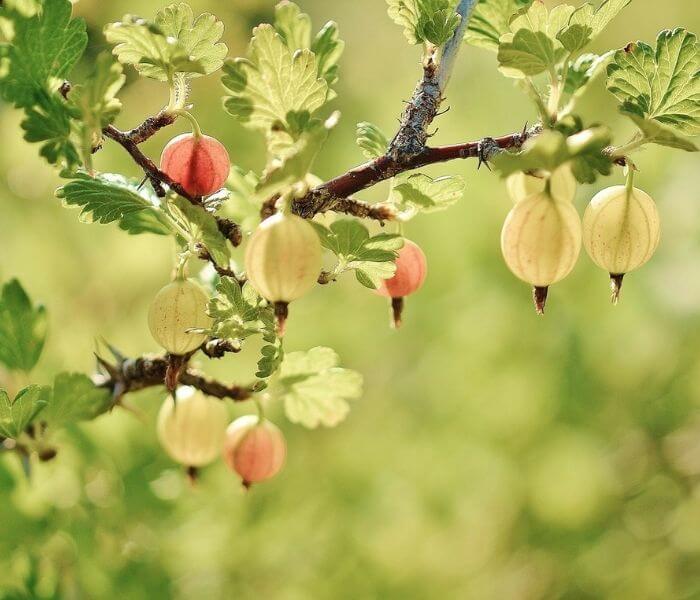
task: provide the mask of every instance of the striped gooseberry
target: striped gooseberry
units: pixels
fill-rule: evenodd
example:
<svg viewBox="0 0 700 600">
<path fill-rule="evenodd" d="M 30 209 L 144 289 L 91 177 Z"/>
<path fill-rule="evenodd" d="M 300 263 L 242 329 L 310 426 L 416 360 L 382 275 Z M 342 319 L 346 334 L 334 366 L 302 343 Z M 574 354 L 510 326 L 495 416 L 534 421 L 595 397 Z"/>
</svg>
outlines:
<svg viewBox="0 0 700 600">
<path fill-rule="evenodd" d="M 579 256 L 581 245 L 581 220 L 572 202 L 557 200 L 545 191 L 531 196 L 517 203 L 508 214 L 503 227 L 501 237 L 501 248 L 507 266 L 517 277 L 533 286 L 535 305 L 538 315 L 543 313 L 549 286 L 561 280 L 571 272 Z"/>
<path fill-rule="evenodd" d="M 186 387 L 182 387 L 177 390 L 176 401 L 169 395 L 164 401 L 159 412 L 157 422 L 157 432 L 160 443 L 172 459 L 188 467 L 202 467 L 216 460 L 220 455 L 225 436 L 226 427 L 228 422 L 228 414 L 224 402 L 204 395 L 202 392 Z"/>
<path fill-rule="evenodd" d="M 260 295 L 274 304 L 280 333 L 284 331 L 284 324 L 287 314 L 287 305 L 307 293 L 316 282 L 321 270 L 321 244 L 317 233 L 307 221 L 293 214 L 279 213 L 264 220 L 252 234 L 245 252 L 245 267 L 248 280 Z"/>
<path fill-rule="evenodd" d="M 612 299 L 615 304 L 618 300 L 624 275 L 642 266 L 652 257 L 658 246 L 660 239 L 660 219 L 656 205 L 652 198 L 643 191 L 632 186 L 619 185 L 604 189 L 592 199 L 585 212 L 583 220 L 583 242 L 587 252 L 595 264 L 609 273 L 611 278 Z"/>
<path fill-rule="evenodd" d="M 223 450 L 224 459 L 229 468 L 240 476 L 245 487 L 269 479 L 278 473 L 283 466 L 286 455 L 286 444 L 283 434 L 277 426 L 268 420 L 255 415 L 247 415 L 238 418 L 229 425 L 226 432 Z"/>
<path fill-rule="evenodd" d="M 190 279 L 176 278 L 173 282 L 163 287 L 156 295 L 150 307 L 148 317 L 149 328 L 155 341 L 169 353 L 175 355 L 182 355 L 197 349 L 206 339 L 206 335 L 192 331 L 192 329 L 207 329 L 211 324 L 211 320 L 206 311 L 209 298 L 207 294 L 199 284 Z"/>
<path fill-rule="evenodd" d="M 230 169 L 230 160 L 226 148 L 216 139 L 206 135 L 187 133 L 173 138 L 165 147 L 161 155 L 160 166 L 161 170 L 178 183 L 190 194 L 194 196 L 207 196 L 221 189 L 229 175 Z"/>
</svg>

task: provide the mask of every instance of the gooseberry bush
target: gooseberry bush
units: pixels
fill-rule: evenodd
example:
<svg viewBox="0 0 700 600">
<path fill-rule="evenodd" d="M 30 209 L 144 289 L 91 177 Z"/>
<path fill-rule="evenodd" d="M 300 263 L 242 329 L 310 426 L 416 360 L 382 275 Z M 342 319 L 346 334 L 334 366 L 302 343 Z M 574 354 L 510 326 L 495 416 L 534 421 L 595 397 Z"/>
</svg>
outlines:
<svg viewBox="0 0 700 600">
<path fill-rule="evenodd" d="M 543 314 L 549 287 L 565 278 L 576 266 L 582 245 L 594 263 L 610 274 L 615 302 L 625 275 L 651 260 L 660 238 L 659 214 L 651 197 L 638 188 L 635 152 L 652 143 L 677 151 L 696 152 L 692 137 L 700 133 L 700 60 L 696 36 L 683 28 L 662 31 L 652 45 L 639 41 L 597 55 L 586 48 L 632 0 L 606 0 L 596 5 L 548 7 L 544 0 L 387 0 L 388 16 L 401 28 L 408 43 L 421 49 L 421 75 L 392 138 L 368 121 L 357 124 L 357 143 L 367 162 L 323 182 L 312 169 L 341 115 L 332 109 L 344 45 L 334 21 L 317 31 L 297 4 L 284 0 L 275 7 L 273 22 L 255 27 L 246 56 L 232 59 L 221 40 L 224 24 L 211 14 L 196 15 L 184 2 L 166 6 L 150 19 L 129 15 L 104 27 L 104 38 L 111 49 L 97 56 L 91 74 L 77 81 L 71 73 L 89 42 L 84 21 L 73 17 L 70 0 L 5 0 L 0 3 L 0 91 L 4 100 L 23 112 L 23 135 L 65 179 L 55 195 L 87 223 L 114 224 L 130 235 L 155 235 L 153 244 L 175 242 L 173 275 L 154 296 L 147 325 L 164 354 L 127 358 L 105 341 L 98 354 L 97 374 L 58 373 L 51 385 L 29 384 L 12 397 L 0 390 L 0 432 L 4 449 L 18 452 L 26 461 L 54 458 L 53 432 L 66 425 L 93 418 L 122 405 L 128 393 L 162 385 L 165 398 L 155 426 L 165 452 L 191 473 L 221 457 L 246 487 L 274 476 L 282 468 L 287 449 L 281 431 L 264 416 L 269 402 L 281 402 L 290 421 L 309 427 L 338 425 L 362 390 L 362 376 L 339 366 L 339 356 L 328 347 L 290 351 L 283 345 L 285 327 L 297 327 L 290 304 L 351 271 L 359 284 L 390 300 L 394 325 L 400 325 L 404 298 L 419 291 L 427 276 L 427 259 L 418 244 L 403 237 L 413 218 L 447 209 L 461 198 L 466 182 L 454 174 L 433 178 L 418 171 L 422 166 L 474 158 L 504 178 L 503 196 L 513 199 L 500 236 L 503 257 L 511 272 L 532 287 L 537 311 Z M 495 52 L 500 75 L 510 78 L 533 108 L 532 124 L 513 134 L 444 146 L 429 146 L 429 129 L 446 103 L 450 75 L 469 45 Z M 39 358 L 46 336 L 46 314 L 14 279 L 3 286 L 0 298 L 0 360 L 6 369 L 29 373 Z M 213 132 L 202 132 L 188 94 L 200 77 L 221 76 L 222 114 L 259 133 L 266 143 L 267 161 L 258 172 L 244 172 Z M 163 109 L 127 131 L 116 127 L 127 70 L 162 83 Z M 262 340 L 257 370 L 245 386 L 211 379 L 193 366 L 194 359 L 217 359 L 237 351 L 254 336 Z M 637 130 L 632 139 L 615 144 L 612 129 L 579 112 L 579 99 L 593 85 L 605 85 Z M 142 180 L 94 169 L 93 156 L 111 142 L 120 146 L 143 172 Z M 139 145 L 183 118 L 193 130 L 166 143 L 158 165 Z M 582 219 L 574 204 L 577 188 L 611 175 L 618 183 L 593 197 Z M 384 202 L 370 204 L 353 198 L 356 193 L 388 179 L 391 188 Z M 254 403 L 256 411 L 229 424 L 225 400 Z M 245 245 L 244 265 L 232 260 L 232 248 Z"/>
</svg>

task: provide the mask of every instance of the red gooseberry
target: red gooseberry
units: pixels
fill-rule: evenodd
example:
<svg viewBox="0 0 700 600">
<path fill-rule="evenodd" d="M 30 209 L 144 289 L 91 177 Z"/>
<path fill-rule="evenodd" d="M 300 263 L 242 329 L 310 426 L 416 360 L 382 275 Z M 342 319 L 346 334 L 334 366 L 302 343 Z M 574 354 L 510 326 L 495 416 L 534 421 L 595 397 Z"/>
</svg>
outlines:
<svg viewBox="0 0 700 600">
<path fill-rule="evenodd" d="M 190 133 L 180 135 L 172 139 L 163 150 L 160 163 L 161 170 L 178 183 L 192 196 L 207 196 L 221 189 L 229 175 L 230 167 L 230 160 L 227 150 L 218 140 L 206 135 L 197 135 Z"/>
</svg>

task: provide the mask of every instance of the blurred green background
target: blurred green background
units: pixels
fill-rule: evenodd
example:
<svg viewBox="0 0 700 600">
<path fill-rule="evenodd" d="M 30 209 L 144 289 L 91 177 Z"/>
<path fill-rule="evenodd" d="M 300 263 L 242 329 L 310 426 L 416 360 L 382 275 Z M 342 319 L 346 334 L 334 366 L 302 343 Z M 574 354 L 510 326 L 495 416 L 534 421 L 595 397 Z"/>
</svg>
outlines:
<svg viewBox="0 0 700 600">
<path fill-rule="evenodd" d="M 626 279 L 620 306 L 610 306 L 607 277 L 583 255 L 574 274 L 551 290 L 546 318 L 535 316 L 527 286 L 512 278 L 500 257 L 499 230 L 511 203 L 497 177 L 470 161 L 439 166 L 431 174 L 459 173 L 467 179 L 466 197 L 450 211 L 416 219 L 405 230 L 429 256 L 429 274 L 425 288 L 408 302 L 403 329 L 390 330 L 386 303 L 348 278 L 295 302 L 286 345 L 291 350 L 329 344 L 339 352 L 345 365 L 365 374 L 365 393 L 338 429 L 306 431 L 273 412 L 288 439 L 289 459 L 281 476 L 246 493 L 220 463 L 205 470 L 194 490 L 156 444 L 153 418 L 164 394 L 151 390 L 129 398 L 139 415 L 122 410 L 61 433 L 57 459 L 35 466 L 28 481 L 14 455 L 0 456 L 0 588 L 8 598 L 21 597 L 21 581 L 36 578 L 39 597 L 82 598 L 459 599 L 532 600 L 543 598 L 700 599 L 700 172 L 696 155 L 651 148 L 638 156 L 638 184 L 657 200 L 664 228 L 661 247 L 651 263 Z M 52 195 L 59 179 L 21 138 L 19 112 L 0 106 L 0 280 L 19 277 L 32 296 L 48 304 L 51 336 L 32 379 L 45 384 L 60 370 L 92 371 L 96 336 L 103 336 L 130 356 L 158 350 L 146 328 L 147 304 L 169 277 L 173 247 L 156 236 L 129 237 L 114 226 L 84 225 Z M 300 0 L 317 28 L 330 18 L 336 20 L 347 43 L 336 104 L 343 118 L 314 170 L 326 179 L 363 160 L 354 143 L 354 123 L 369 119 L 390 133 L 417 77 L 419 54 L 387 18 L 382 0 Z M 496 71 L 493 54 L 466 47 L 454 74 L 435 143 L 450 143 L 516 131 L 535 115 L 520 93 Z M 682 25 L 700 31 L 700 12 L 695 1 L 636 0 L 595 44 L 600 51 L 638 39 L 652 42 L 660 29 Z M 264 160 L 261 140 L 222 113 L 218 76 L 194 81 L 191 99 L 204 130 L 225 142 L 235 164 L 259 170 Z M 272 0 L 192 0 L 195 11 L 211 11 L 224 21 L 231 56 L 244 53 L 251 26 L 272 17 Z M 164 3 L 157 0 L 80 0 L 74 11 L 87 19 L 91 45 L 75 79 L 105 45 L 100 28 L 130 11 L 151 17 Z M 129 128 L 164 105 L 167 93 L 158 83 L 136 79 L 130 70 L 118 127 Z M 632 133 L 600 80 L 580 107 L 588 120 L 610 123 L 620 144 Z M 257 349 L 253 345 L 240 355 L 206 365 L 208 372 L 243 384 L 250 379 Z M 109 141 L 97 156 L 97 169 L 139 175 L 125 153 Z M 623 182 L 619 172 L 578 193 L 580 210 L 599 188 Z M 185 124 L 179 124 L 143 145 L 152 157 Z M 387 189 L 378 186 L 362 197 L 381 201 Z M 1 383 L 13 389 L 22 384 L 0 373 Z"/>
</svg>

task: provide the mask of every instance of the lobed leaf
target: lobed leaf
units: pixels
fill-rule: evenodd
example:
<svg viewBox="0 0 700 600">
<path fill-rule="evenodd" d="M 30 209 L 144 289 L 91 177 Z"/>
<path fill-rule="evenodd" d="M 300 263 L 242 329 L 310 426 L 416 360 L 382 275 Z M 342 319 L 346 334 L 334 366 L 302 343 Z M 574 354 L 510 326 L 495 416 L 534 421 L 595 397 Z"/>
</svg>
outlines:
<svg viewBox="0 0 700 600">
<path fill-rule="evenodd" d="M 280 367 L 279 378 L 279 395 L 284 403 L 286 415 L 292 422 L 301 424 L 309 428 L 314 428 L 320 425 L 331 427 L 335 426 L 345 419 L 349 410 L 348 400 L 358 398 L 362 392 L 362 376 L 357 372 L 338 367 L 340 358 L 331 348 L 316 347 L 306 352 L 292 352 L 285 355 Z"/>
<path fill-rule="evenodd" d="M 85 420 L 91 420 L 109 410 L 113 405 L 111 393 L 108 389 L 99 387 L 86 375 L 75 373 L 60 373 L 55 377 L 50 401 L 41 414 L 41 420 L 54 427 L 61 427 Z"/>
<path fill-rule="evenodd" d="M 20 390 L 12 402 L 4 389 L 0 389 L 0 436 L 8 438 L 17 439 L 48 404 L 52 388 L 36 385 L 31 385 Z"/>
<path fill-rule="evenodd" d="M 210 74 L 221 68 L 228 50 L 226 45 L 220 40 L 224 30 L 224 24 L 210 13 L 203 13 L 195 18 L 192 8 L 186 3 L 170 4 L 158 12 L 155 19 L 155 23 L 166 36 L 174 38 L 184 50 L 190 61 L 196 62 L 201 69 L 186 73 L 190 77 Z"/>
<path fill-rule="evenodd" d="M 372 236 L 362 223 L 353 219 L 340 219 L 331 224 L 329 228 L 315 222 L 310 222 L 317 231 L 324 247 L 334 253 L 338 260 L 338 264 L 333 274 L 337 276 L 347 271 L 354 270 L 358 281 L 367 287 L 374 289 L 378 286 L 381 280 L 392 277 L 396 271 L 395 262 L 399 249 L 403 246 L 404 240 L 399 234 L 380 234 Z"/>
<path fill-rule="evenodd" d="M 689 149 L 692 143 L 682 137 L 686 135 L 694 136 L 700 134 L 700 57 L 696 36 L 684 29 L 663 30 L 658 36 L 656 49 L 642 42 L 633 43 L 615 53 L 613 61 L 608 67 L 607 89 L 621 102 L 621 112 L 632 117 L 643 133 L 654 132 L 649 141 Z"/>
<path fill-rule="evenodd" d="M 56 196 L 62 199 L 65 206 L 81 207 L 80 218 L 82 222 L 107 224 L 117 222 L 119 227 L 131 234 L 150 233 L 165 235 L 173 233 L 167 220 L 161 210 L 160 200 L 149 188 L 140 186 L 136 181 L 127 179 L 120 175 L 104 173 L 93 178 L 85 173 L 79 173 L 71 181 L 57 189 Z"/>
<path fill-rule="evenodd" d="M 462 197 L 465 186 L 464 180 L 458 176 L 444 176 L 435 179 L 420 173 L 404 174 L 396 177 L 389 198 L 389 203 L 393 204 L 401 220 L 408 220 L 420 212 L 428 213 L 444 210 L 455 203 Z"/>
<path fill-rule="evenodd" d="M 387 0 L 389 16 L 395 23 L 403 28 L 404 35 L 410 44 L 431 44 L 435 46 L 440 46 L 444 44 L 451 38 L 461 22 L 461 17 L 455 10 L 458 0 Z"/>
<path fill-rule="evenodd" d="M 528 8 L 534 0 L 479 0 L 471 17 L 465 36 L 465 41 L 475 46 L 497 51 L 500 39 L 505 34 L 511 32 L 510 22 L 515 13 L 524 8 Z"/>
</svg>

